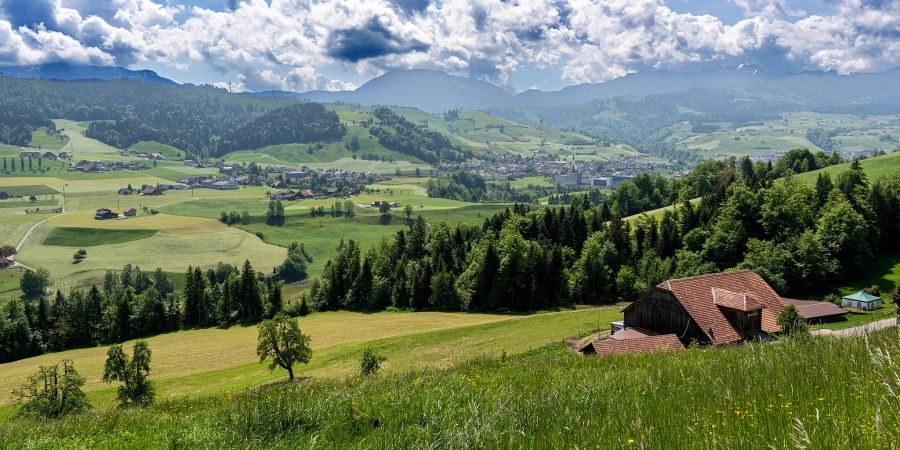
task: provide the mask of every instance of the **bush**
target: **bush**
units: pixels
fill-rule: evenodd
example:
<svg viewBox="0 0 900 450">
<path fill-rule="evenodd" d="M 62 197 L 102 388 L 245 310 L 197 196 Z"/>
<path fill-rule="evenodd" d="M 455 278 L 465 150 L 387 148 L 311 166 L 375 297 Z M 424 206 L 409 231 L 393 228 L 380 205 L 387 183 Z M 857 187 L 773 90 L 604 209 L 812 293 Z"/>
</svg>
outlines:
<svg viewBox="0 0 900 450">
<path fill-rule="evenodd" d="M 778 323 L 782 330 L 783 334 L 792 337 L 797 336 L 808 335 L 809 332 L 807 324 L 804 318 L 799 313 L 794 305 L 787 305 L 778 316 Z"/>
<path fill-rule="evenodd" d="M 18 402 L 24 403 L 16 415 L 20 416 L 38 417 L 55 419 L 66 415 L 80 413 L 90 408 L 89 402 L 81 389 L 85 382 L 85 378 L 78 374 L 71 360 L 64 360 L 59 363 L 39 367 L 38 372 L 28 378 L 27 382 L 19 389 L 13 392 Z"/>
<path fill-rule="evenodd" d="M 376 373 L 381 369 L 381 365 L 387 358 L 370 348 L 366 348 L 361 355 L 360 364 L 360 371 L 363 376 L 371 375 Z"/>
</svg>

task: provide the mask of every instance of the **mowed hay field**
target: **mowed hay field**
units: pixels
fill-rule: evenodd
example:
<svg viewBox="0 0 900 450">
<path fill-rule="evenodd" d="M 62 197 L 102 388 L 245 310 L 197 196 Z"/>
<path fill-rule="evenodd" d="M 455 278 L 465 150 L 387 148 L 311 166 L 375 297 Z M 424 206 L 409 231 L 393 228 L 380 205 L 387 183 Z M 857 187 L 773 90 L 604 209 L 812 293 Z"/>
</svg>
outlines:
<svg viewBox="0 0 900 450">
<path fill-rule="evenodd" d="M 81 286 L 100 279 L 106 269 L 119 269 L 127 264 L 139 265 L 146 271 L 159 267 L 168 272 L 184 272 L 189 266 L 212 267 L 220 261 L 237 265 L 249 260 L 255 267 L 265 270 L 280 263 L 286 256 L 286 249 L 262 242 L 258 237 L 239 229 L 228 227 L 214 220 L 161 214 L 140 216 L 123 220 L 95 220 L 91 211 L 56 215 L 35 230 L 21 250 L 17 260 L 29 266 L 47 268 L 60 286 Z M 117 235 L 125 231 L 138 232 L 143 238 L 108 244 L 92 245 L 99 242 L 89 236 L 107 229 Z M 72 256 L 77 249 L 87 246 L 88 257 L 78 264 L 73 264 Z M 72 232 L 72 228 L 86 229 L 80 233 Z M 55 227 L 61 227 L 64 231 L 54 232 Z M 49 237 L 51 245 L 44 245 Z"/>
<path fill-rule="evenodd" d="M 557 342 L 568 336 L 581 336 L 609 326 L 609 322 L 621 318 L 620 308 L 576 310 L 525 316 L 512 315 L 424 312 L 383 312 L 368 314 L 341 311 L 318 313 L 298 319 L 302 331 L 310 336 L 314 353 L 310 364 L 299 369 L 300 374 L 318 377 L 331 377 L 351 374 L 358 370 L 359 357 L 365 347 L 372 347 L 389 357 L 384 369 L 393 372 L 425 367 L 442 367 L 481 356 L 496 356 L 504 353 L 516 354 Z M 287 372 L 279 369 L 271 373 L 259 363 L 255 351 L 257 339 L 257 328 L 236 326 L 228 329 L 213 328 L 175 332 L 147 338 L 153 353 L 151 378 L 156 382 L 160 398 L 241 390 L 285 377 Z M 0 365 L 0 405 L 0 417 L 14 412 L 9 393 L 40 366 L 63 359 L 72 359 L 80 373 L 87 378 L 85 389 L 96 406 L 110 405 L 114 400 L 114 390 L 100 380 L 107 347 L 98 347 L 52 353 Z"/>
</svg>

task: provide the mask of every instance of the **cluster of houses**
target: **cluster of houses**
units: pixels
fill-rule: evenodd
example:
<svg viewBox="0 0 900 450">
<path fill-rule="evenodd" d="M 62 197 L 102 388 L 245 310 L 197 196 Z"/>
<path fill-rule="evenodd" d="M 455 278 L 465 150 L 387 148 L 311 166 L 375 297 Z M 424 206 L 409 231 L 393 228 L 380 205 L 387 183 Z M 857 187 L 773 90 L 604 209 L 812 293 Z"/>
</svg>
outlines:
<svg viewBox="0 0 900 450">
<path fill-rule="evenodd" d="M 20 152 L 20 157 L 24 158 L 41 159 L 51 159 L 51 160 L 68 159 L 72 157 L 68 152 L 64 151 L 59 151 L 58 153 L 54 153 L 50 151 L 30 150 L 24 150 Z"/>
<path fill-rule="evenodd" d="M 110 171 L 135 170 L 143 170 L 149 168 L 146 164 L 141 162 L 121 161 L 80 160 L 72 165 L 71 170 L 86 173 L 98 173 Z"/>
<path fill-rule="evenodd" d="M 138 212 L 136 208 L 128 208 L 124 209 L 121 215 L 110 209 L 106 208 L 102 208 L 95 211 L 95 220 L 103 220 L 118 219 L 128 217 L 135 217 Z"/>
<path fill-rule="evenodd" d="M 121 156 L 129 157 L 132 156 L 148 160 L 155 161 L 166 160 L 165 156 L 158 152 L 149 152 L 151 153 L 143 152 L 138 152 L 132 155 L 129 149 L 124 149 L 119 152 Z"/>
<path fill-rule="evenodd" d="M 632 177 L 630 174 L 642 172 L 652 172 L 665 166 L 664 164 L 640 160 L 635 156 L 620 156 L 601 163 L 579 160 L 560 160 L 557 156 L 539 153 L 529 157 L 513 154 L 499 155 L 489 160 L 475 159 L 462 162 L 447 162 L 441 163 L 435 175 L 439 178 L 445 178 L 450 171 L 464 170 L 477 174 L 486 180 L 508 180 L 530 176 L 553 176 L 557 185 L 576 186 L 580 185 L 600 187 L 615 187 L 623 181 Z"/>
<path fill-rule="evenodd" d="M 781 297 L 757 274 L 747 269 L 733 272 L 709 274 L 686 278 L 666 280 L 623 309 L 624 319 L 611 323 L 611 335 L 605 339 L 598 339 L 577 348 L 581 353 L 598 355 L 661 350 L 679 350 L 694 342 L 704 345 L 724 345 L 750 340 L 771 340 L 770 335 L 781 331 L 777 318 L 784 308 L 792 304 L 803 319 L 811 323 L 837 320 L 849 312 L 830 302 L 790 299 Z M 860 309 L 876 309 L 881 307 L 881 298 L 860 292 L 843 298 L 843 306 Z"/>
<path fill-rule="evenodd" d="M 300 189 L 295 191 L 289 188 L 286 188 L 272 195 L 272 199 L 279 200 L 291 201 L 309 199 L 345 198 L 360 194 L 359 188 L 351 188 L 347 187 L 340 189 L 333 187 L 327 187 L 317 192 L 310 189 Z M 273 187 L 277 187 L 273 182 Z"/>
</svg>

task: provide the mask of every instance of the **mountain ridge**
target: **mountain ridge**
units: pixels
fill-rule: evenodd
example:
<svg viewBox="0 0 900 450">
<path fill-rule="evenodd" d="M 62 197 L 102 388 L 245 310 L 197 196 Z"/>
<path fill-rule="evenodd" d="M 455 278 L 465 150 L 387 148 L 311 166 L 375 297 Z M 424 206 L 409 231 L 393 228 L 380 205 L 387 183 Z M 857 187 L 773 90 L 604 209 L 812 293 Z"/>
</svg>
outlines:
<svg viewBox="0 0 900 450">
<path fill-rule="evenodd" d="M 142 82 L 167 86 L 176 86 L 180 84 L 162 76 L 149 69 L 139 70 L 132 70 L 117 66 L 107 66 L 83 65 L 58 62 L 33 65 L 12 65 L 0 66 L 0 74 L 16 78 L 59 80 L 64 81 L 87 80 L 101 80 L 128 79 Z"/>
</svg>

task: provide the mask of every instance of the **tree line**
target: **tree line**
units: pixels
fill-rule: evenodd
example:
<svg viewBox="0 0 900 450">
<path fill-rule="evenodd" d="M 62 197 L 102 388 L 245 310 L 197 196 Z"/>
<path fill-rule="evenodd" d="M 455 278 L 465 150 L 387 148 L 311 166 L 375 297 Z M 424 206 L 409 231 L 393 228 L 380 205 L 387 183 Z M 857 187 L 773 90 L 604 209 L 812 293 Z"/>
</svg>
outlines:
<svg viewBox="0 0 900 450">
<path fill-rule="evenodd" d="M 315 309 L 377 310 L 392 307 L 425 310 L 538 310 L 576 303 L 598 304 L 631 299 L 664 280 L 738 268 L 754 269 L 782 294 L 812 289 L 822 284 L 857 276 L 874 256 L 899 249 L 894 237 L 900 232 L 900 175 L 869 182 L 858 161 L 834 178 L 822 173 L 813 187 L 795 178 L 789 169 L 784 179 L 772 180 L 733 160 L 701 163 L 691 174 L 674 182 L 639 176 L 628 187 L 592 201 L 589 195 L 572 195 L 569 206 L 535 208 L 519 204 L 485 220 L 483 226 L 428 224 L 420 217 L 408 229 L 364 252 L 354 240 L 339 243 L 336 256 L 326 263 L 322 278 L 313 281 L 304 297 Z M 625 220 L 628 215 L 666 205 L 674 205 L 660 214 Z M 775 170 L 764 163 L 761 170 Z"/>
<path fill-rule="evenodd" d="M 108 344 L 157 333 L 187 328 L 211 326 L 228 326 L 232 324 L 252 322 L 273 316 L 284 309 L 280 280 L 256 271 L 248 261 L 240 268 L 222 263 L 212 269 L 189 268 L 186 273 L 183 293 L 175 293 L 175 283 L 161 269 L 148 273 L 136 266 L 126 265 L 121 272 L 107 271 L 101 288 L 95 285 L 88 289 L 73 289 L 66 293 L 58 291 L 53 296 L 43 296 L 49 277 L 45 270 L 27 271 L 23 278 L 24 298 L 13 298 L 0 305 L 0 363 L 53 351 Z M 289 259 L 293 276 L 302 271 L 305 277 L 305 264 Z"/>
</svg>

